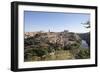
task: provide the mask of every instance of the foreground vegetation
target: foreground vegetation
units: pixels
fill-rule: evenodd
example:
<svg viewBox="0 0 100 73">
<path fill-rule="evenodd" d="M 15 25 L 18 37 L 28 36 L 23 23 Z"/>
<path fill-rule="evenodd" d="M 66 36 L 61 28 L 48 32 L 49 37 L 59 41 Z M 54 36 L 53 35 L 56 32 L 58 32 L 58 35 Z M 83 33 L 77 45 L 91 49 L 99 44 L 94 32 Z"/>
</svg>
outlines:
<svg viewBox="0 0 100 73">
<path fill-rule="evenodd" d="M 32 49 L 30 50 L 26 53 L 25 54 L 25 61 L 42 61 L 55 60 L 63 60 L 76 59 L 86 59 L 90 58 L 90 53 L 88 49 L 81 49 L 80 52 L 76 53 L 78 54 L 72 53 L 72 50 L 58 50 L 54 52 L 52 52 L 50 53 L 42 49 L 42 50 L 39 49 L 37 50 Z"/>
<path fill-rule="evenodd" d="M 90 53 L 89 49 L 85 48 L 87 49 L 83 48 L 79 48 L 81 47 L 77 44 L 74 44 L 66 46 L 63 48 L 49 48 L 51 47 L 47 48 L 34 48 L 31 44 L 30 49 L 25 49 L 24 57 L 25 59 L 23 60 L 27 62 L 28 61 L 41 61 L 56 60 L 62 60 L 77 59 L 85 59 L 90 58 Z"/>
</svg>

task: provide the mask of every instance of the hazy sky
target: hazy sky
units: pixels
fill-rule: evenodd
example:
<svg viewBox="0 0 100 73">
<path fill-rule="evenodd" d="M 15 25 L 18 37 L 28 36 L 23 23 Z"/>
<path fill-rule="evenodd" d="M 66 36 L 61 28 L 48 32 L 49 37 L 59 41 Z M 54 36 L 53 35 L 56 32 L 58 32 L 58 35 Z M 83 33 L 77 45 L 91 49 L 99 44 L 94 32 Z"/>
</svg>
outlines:
<svg viewBox="0 0 100 73">
<path fill-rule="evenodd" d="M 60 32 L 66 30 L 68 30 L 72 32 L 76 32 L 81 33 L 88 32 L 88 30 L 80 23 L 83 23 L 89 20 L 90 20 L 90 15 L 88 14 L 72 13 L 62 13 L 58 12 L 60 13 L 56 12 L 40 12 L 28 11 L 24 11 L 24 22 L 25 32 L 28 32 L 41 31 L 39 30 L 47 32 L 49 30 L 55 32 Z"/>
</svg>

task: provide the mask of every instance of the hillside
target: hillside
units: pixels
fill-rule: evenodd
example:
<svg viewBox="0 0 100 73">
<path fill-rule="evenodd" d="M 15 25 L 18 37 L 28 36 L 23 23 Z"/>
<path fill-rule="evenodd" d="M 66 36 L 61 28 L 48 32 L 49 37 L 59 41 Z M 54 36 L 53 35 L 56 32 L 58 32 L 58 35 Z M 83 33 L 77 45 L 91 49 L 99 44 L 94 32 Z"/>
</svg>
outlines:
<svg viewBox="0 0 100 73">
<path fill-rule="evenodd" d="M 83 58 L 83 57 L 79 57 L 80 55 L 79 56 L 80 51 L 83 51 L 81 50 L 80 49 L 81 41 L 82 39 L 75 33 L 66 31 L 60 32 L 44 32 L 40 31 L 42 32 L 25 32 L 24 37 L 25 37 L 24 40 L 24 48 L 25 46 L 24 50 L 25 48 L 24 55 L 25 61 L 34 61 L 49 60 L 57 60 L 72 59 L 79 58 Z M 86 56 L 84 57 L 86 58 L 88 57 Z"/>
<path fill-rule="evenodd" d="M 90 48 L 90 33 L 89 32 L 87 33 L 78 33 L 78 35 L 79 35 L 81 39 L 85 40 L 89 46 Z"/>
</svg>

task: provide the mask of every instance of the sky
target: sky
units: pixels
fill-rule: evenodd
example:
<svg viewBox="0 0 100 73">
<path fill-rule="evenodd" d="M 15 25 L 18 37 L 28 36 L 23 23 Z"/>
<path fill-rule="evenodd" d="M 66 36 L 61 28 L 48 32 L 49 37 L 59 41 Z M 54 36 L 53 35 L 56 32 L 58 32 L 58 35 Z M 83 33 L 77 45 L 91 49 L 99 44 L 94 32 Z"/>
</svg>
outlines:
<svg viewBox="0 0 100 73">
<path fill-rule="evenodd" d="M 27 32 L 34 32 L 41 31 L 48 32 L 50 30 L 52 32 L 61 32 L 65 30 L 68 30 L 69 32 L 84 33 L 89 31 L 87 28 L 86 29 L 82 23 L 84 23 L 88 21 L 89 19 L 90 21 L 90 14 L 82 13 L 70 13 L 56 12 L 43 12 L 29 11 L 24 11 L 24 28 L 25 26 L 24 31 Z"/>
</svg>

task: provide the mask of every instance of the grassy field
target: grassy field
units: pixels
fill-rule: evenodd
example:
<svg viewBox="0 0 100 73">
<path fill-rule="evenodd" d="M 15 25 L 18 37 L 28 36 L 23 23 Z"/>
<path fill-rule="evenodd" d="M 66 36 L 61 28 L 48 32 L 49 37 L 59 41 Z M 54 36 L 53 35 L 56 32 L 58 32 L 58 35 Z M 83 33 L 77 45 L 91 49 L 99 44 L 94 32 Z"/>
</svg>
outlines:
<svg viewBox="0 0 100 73">
<path fill-rule="evenodd" d="M 66 50 L 60 50 L 60 51 L 57 51 L 54 54 L 48 54 L 48 55 L 45 55 L 43 57 L 32 56 L 32 58 L 29 61 L 69 60 L 68 59 L 73 59 L 73 55 L 70 52 L 69 50 L 66 51 Z M 27 60 L 28 61 L 28 60 Z"/>
<path fill-rule="evenodd" d="M 49 56 L 45 59 L 48 60 L 61 60 L 72 59 L 72 54 L 68 51 L 60 50 L 62 51 L 56 51 L 54 55 L 47 55 Z"/>
</svg>

